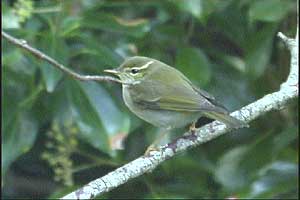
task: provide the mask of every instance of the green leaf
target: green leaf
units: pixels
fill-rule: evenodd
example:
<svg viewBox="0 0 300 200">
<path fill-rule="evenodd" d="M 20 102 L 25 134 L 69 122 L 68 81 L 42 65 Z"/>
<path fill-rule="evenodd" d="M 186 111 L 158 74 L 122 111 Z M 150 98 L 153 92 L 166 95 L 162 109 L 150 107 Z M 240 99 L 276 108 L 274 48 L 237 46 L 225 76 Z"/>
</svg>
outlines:
<svg viewBox="0 0 300 200">
<path fill-rule="evenodd" d="M 207 90 L 212 94 L 230 111 L 240 108 L 246 104 L 250 101 L 255 101 L 255 96 L 249 90 L 249 81 L 245 79 L 245 76 L 238 75 L 240 73 L 235 73 L 231 68 L 222 66 L 219 64 L 212 64 L 213 72 L 214 73 L 211 82 L 214 84 L 209 84 Z"/>
<path fill-rule="evenodd" d="M 228 55 L 224 54 L 225 55 L 221 55 L 222 57 L 223 62 L 229 66 L 231 66 L 237 70 L 241 72 L 245 72 L 245 64 L 244 59 L 243 61 L 240 57 Z"/>
<path fill-rule="evenodd" d="M 207 196 L 209 192 L 205 189 L 208 183 L 207 180 L 209 174 L 203 169 L 201 161 L 197 159 L 191 157 L 187 154 L 183 155 L 185 156 L 180 156 L 173 160 L 167 162 L 162 165 L 164 172 L 163 172 L 168 179 L 167 181 L 161 183 L 165 186 L 162 188 L 157 188 L 160 195 L 167 194 L 179 195 L 183 195 L 188 194 L 194 196 Z M 196 190 L 191 191 L 190 187 L 191 188 L 196 185 L 202 185 L 203 187 Z"/>
<path fill-rule="evenodd" d="M 227 6 L 225 10 L 221 10 L 212 15 L 210 15 L 210 19 L 212 26 L 212 27 L 208 26 L 207 28 L 211 30 L 212 32 L 216 32 L 218 33 L 213 40 L 222 41 L 222 38 L 225 36 L 238 47 L 243 46 L 245 45 L 243 44 L 247 41 L 247 37 L 246 34 L 248 30 L 248 19 L 246 14 L 240 8 L 238 4 L 238 1 L 231 1 L 233 2 Z M 228 48 L 227 44 L 229 44 L 226 42 L 224 48 Z M 218 46 L 223 46 L 223 44 L 219 44 Z"/>
<path fill-rule="evenodd" d="M 37 91 L 34 89 L 30 90 L 30 84 L 33 79 L 33 71 L 26 64 L 26 60 L 19 51 L 14 50 L 8 53 L 4 53 L 3 71 L 3 87 L 1 92 L 3 98 L 2 105 L 2 118 L 1 120 L 2 124 L 1 128 L 2 136 L 2 171 L 4 176 L 12 162 L 13 162 L 21 155 L 27 152 L 32 146 L 35 140 L 37 134 L 38 126 L 36 118 L 34 118 L 32 114 L 28 109 L 37 98 L 33 94 Z"/>
<path fill-rule="evenodd" d="M 245 169 L 239 167 L 242 161 L 249 150 L 249 147 L 245 146 L 241 146 L 233 149 L 223 155 L 219 161 L 217 166 L 218 166 L 216 170 L 215 171 L 215 180 L 222 184 L 224 188 L 230 191 L 235 191 L 235 190 L 243 188 L 248 182 L 247 178 L 245 175 Z"/>
<path fill-rule="evenodd" d="M 297 139 L 299 131 L 296 127 L 288 127 L 287 129 L 283 131 L 275 137 L 274 136 L 272 143 L 273 141 L 273 150 L 274 154 L 278 154 L 279 153 L 283 150 L 286 149 L 289 144 Z"/>
<path fill-rule="evenodd" d="M 6 1 L 3 1 L 1 5 L 2 5 L 2 23 L 2 28 L 5 29 L 15 29 L 20 28 L 19 18 L 13 11 L 11 7 L 7 6 L 7 5 Z"/>
<path fill-rule="evenodd" d="M 32 79 L 36 68 L 31 64 L 29 59 L 23 53 L 20 49 L 14 49 L 11 51 L 4 51 L 2 54 L 2 63 L 7 69 L 8 70 L 12 71 L 17 74 L 19 74 L 23 76 L 27 76 L 27 78 Z M 14 77 L 9 77 L 12 78 Z"/>
<path fill-rule="evenodd" d="M 203 11 L 203 9 L 202 5 L 203 1 L 199 0 L 189 0 L 185 1 L 172 1 L 175 2 L 180 9 L 187 11 L 193 15 L 193 16 L 198 17 L 200 18 Z"/>
<path fill-rule="evenodd" d="M 260 21 L 273 22 L 277 22 L 283 19 L 293 7 L 294 6 L 294 2 L 289 0 L 257 0 L 259 1 L 254 1 L 250 6 L 249 10 L 249 14 L 250 20 L 254 21 L 256 20 Z"/>
<path fill-rule="evenodd" d="M 266 26 L 261 30 L 251 35 L 249 39 L 247 40 L 246 49 L 246 58 L 245 56 L 246 64 L 246 73 L 250 75 L 253 78 L 257 78 L 261 76 L 264 72 L 269 62 L 270 57 L 272 50 L 272 43 L 274 36 L 276 28 L 276 25 L 272 24 L 270 24 Z"/>
<path fill-rule="evenodd" d="M 206 18 L 214 9 L 217 3 L 215 1 L 199 0 L 186 0 L 184 1 L 180 0 L 176 0 L 174 1 L 170 1 L 176 4 L 178 8 L 191 14 L 198 19 L 202 21 L 206 20 Z"/>
<path fill-rule="evenodd" d="M 131 19 L 129 20 L 118 17 L 107 13 L 101 12 L 95 12 L 91 11 L 86 13 L 83 22 L 82 26 L 88 28 L 94 29 L 98 29 L 108 31 L 125 34 L 131 36 L 136 37 L 138 38 L 144 36 L 149 30 L 150 32 L 150 27 L 147 19 Z"/>
<path fill-rule="evenodd" d="M 113 153 L 109 143 L 110 138 L 118 134 L 122 133 L 127 134 L 129 129 L 129 118 L 125 115 L 121 113 L 113 102 L 113 101 L 109 94 L 98 84 L 94 82 L 82 83 L 77 81 L 71 80 L 69 83 L 69 98 L 72 103 L 72 111 L 81 131 L 81 136 L 94 147 L 99 149 L 107 153 Z"/>
<path fill-rule="evenodd" d="M 261 169 L 259 174 L 260 176 L 257 181 L 256 181 L 251 185 L 251 189 L 250 194 L 245 197 L 248 198 L 274 198 L 274 196 L 286 193 L 294 190 L 297 191 L 298 189 L 297 185 L 298 183 L 298 165 L 295 163 L 286 162 L 282 161 L 276 161 Z"/>
<path fill-rule="evenodd" d="M 3 135 L 2 136 L 2 172 L 4 176 L 12 162 L 16 160 L 19 156 L 27 152 L 32 146 L 35 140 L 37 133 L 37 125 L 36 120 L 34 120 L 28 113 L 22 112 L 20 113 L 16 113 L 15 117 L 11 120 L 7 122 L 7 116 L 3 116 L 3 121 L 2 119 L 3 124 L 2 131 Z"/>
<path fill-rule="evenodd" d="M 62 24 L 62 28 L 63 32 L 61 34 L 62 37 L 67 37 L 65 38 L 71 37 L 77 35 L 79 35 L 79 29 L 81 25 L 81 21 L 80 18 L 71 16 L 72 17 L 67 17 L 63 19 Z"/>
<path fill-rule="evenodd" d="M 249 145 L 242 145 L 234 148 L 225 153 L 220 159 L 215 174 L 216 180 L 222 184 L 228 191 L 235 191 L 240 190 L 247 186 L 250 182 L 252 178 L 256 175 L 257 171 L 272 159 L 274 155 L 267 156 L 273 152 L 271 147 L 272 139 L 271 141 L 272 134 L 269 133 L 264 135 L 257 140 L 253 143 Z"/>
<path fill-rule="evenodd" d="M 98 84 L 94 82 L 88 83 L 85 82 L 80 84 L 81 86 L 85 92 L 91 104 L 100 117 L 105 129 L 109 135 L 113 135 L 121 131 L 128 131 L 128 123 L 127 119 L 119 110 L 114 103 L 113 100 L 109 94 Z"/>
<path fill-rule="evenodd" d="M 108 68 L 108 66 L 112 66 L 115 67 L 119 65 L 121 63 L 122 59 L 116 52 L 106 46 L 102 44 L 96 43 L 91 40 L 91 38 L 83 35 L 80 39 L 84 45 L 84 47 L 80 48 L 76 53 L 76 55 L 80 55 L 84 58 L 81 59 L 84 61 L 84 65 L 88 65 L 95 69 L 99 70 Z"/>
<path fill-rule="evenodd" d="M 206 85 L 210 80 L 211 76 L 211 70 L 210 63 L 208 59 L 204 53 L 199 49 L 195 48 L 181 48 L 177 54 L 176 57 L 176 67 L 184 74 L 189 78 L 197 82 L 202 86 Z"/>
<path fill-rule="evenodd" d="M 55 34 L 50 32 L 51 33 L 44 33 L 39 44 L 40 47 L 44 53 L 56 60 L 60 63 L 66 66 L 67 63 L 69 58 L 69 55 L 67 46 L 62 38 Z M 53 92 L 58 82 L 61 78 L 62 76 L 62 72 L 54 66 L 42 60 L 37 60 L 36 63 L 40 68 L 42 72 L 43 78 L 44 81 L 46 86 L 46 90 L 49 92 Z"/>
</svg>

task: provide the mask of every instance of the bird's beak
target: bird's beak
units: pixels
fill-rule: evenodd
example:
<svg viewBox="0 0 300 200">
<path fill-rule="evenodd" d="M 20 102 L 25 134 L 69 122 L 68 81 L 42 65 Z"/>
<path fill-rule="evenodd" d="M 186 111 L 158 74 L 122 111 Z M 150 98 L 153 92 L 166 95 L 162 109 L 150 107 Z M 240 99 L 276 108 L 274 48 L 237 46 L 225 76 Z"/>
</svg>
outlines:
<svg viewBox="0 0 300 200">
<path fill-rule="evenodd" d="M 116 75 L 120 73 L 118 70 L 112 69 L 108 69 L 104 70 L 104 72 L 111 73 L 112 74 L 116 74 Z"/>
</svg>

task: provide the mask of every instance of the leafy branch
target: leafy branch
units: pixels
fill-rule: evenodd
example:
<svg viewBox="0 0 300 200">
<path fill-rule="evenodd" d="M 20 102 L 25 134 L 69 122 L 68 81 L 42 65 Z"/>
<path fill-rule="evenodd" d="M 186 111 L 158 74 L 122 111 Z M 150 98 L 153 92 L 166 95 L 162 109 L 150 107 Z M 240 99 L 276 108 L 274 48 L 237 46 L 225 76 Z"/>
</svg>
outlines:
<svg viewBox="0 0 300 200">
<path fill-rule="evenodd" d="M 61 198 L 63 199 L 90 199 L 109 191 L 130 180 L 153 170 L 160 164 L 178 154 L 187 150 L 188 149 L 209 141 L 219 136 L 229 132 L 231 129 L 216 121 L 215 121 L 198 129 L 192 134 L 186 132 L 183 136 L 168 144 L 160 147 L 159 151 L 153 151 L 147 156 L 142 156 L 122 166 L 102 177 L 92 181 L 86 185 Z M 291 99 L 298 97 L 298 27 L 295 40 L 287 37 L 283 34 L 278 32 L 278 37 L 282 39 L 289 49 L 291 53 L 290 68 L 290 72 L 286 81 L 280 87 L 279 91 L 268 94 L 256 101 L 230 114 L 239 119 L 249 122 L 259 117 L 272 110 L 279 110 L 285 107 Z"/>
<path fill-rule="evenodd" d="M 110 81 L 120 83 L 122 82 L 120 80 L 110 76 L 89 75 L 82 75 L 75 72 L 67 68 L 63 65 L 57 61 L 45 54 L 39 50 L 29 45 L 26 40 L 20 39 L 18 39 L 10 35 L 3 31 L 2 32 L 2 37 L 6 39 L 13 44 L 29 52 L 38 58 L 43 60 L 47 62 L 57 68 L 76 79 L 82 81 Z"/>
<path fill-rule="evenodd" d="M 160 151 L 152 151 L 149 156 L 142 156 L 102 177 L 91 182 L 79 189 L 63 197 L 63 199 L 86 199 L 91 198 L 109 191 L 128 181 L 145 173 L 150 172 L 166 160 L 188 149 L 209 141 L 223 134 L 228 133 L 231 129 L 216 121 L 215 121 L 198 129 L 192 134 L 187 132 L 183 136 L 168 144 L 160 147 Z M 286 81 L 281 86 L 279 91 L 269 94 L 254 102 L 232 113 L 232 115 L 239 119 L 249 122 L 266 113 L 272 110 L 278 110 L 283 108 L 292 99 L 296 98 L 298 95 L 298 28 L 297 31 L 296 38 L 292 39 L 287 37 L 281 33 L 277 35 L 282 39 L 289 49 L 291 53 L 290 72 Z M 40 51 L 28 45 L 26 41 L 21 39 L 17 39 L 2 31 L 2 37 L 6 39 L 13 44 L 29 52 L 39 58 L 49 63 L 78 80 L 85 81 L 91 80 L 98 81 L 111 81 L 121 83 L 118 79 L 108 76 L 81 75 L 67 68 L 52 58 L 46 55 Z"/>
</svg>

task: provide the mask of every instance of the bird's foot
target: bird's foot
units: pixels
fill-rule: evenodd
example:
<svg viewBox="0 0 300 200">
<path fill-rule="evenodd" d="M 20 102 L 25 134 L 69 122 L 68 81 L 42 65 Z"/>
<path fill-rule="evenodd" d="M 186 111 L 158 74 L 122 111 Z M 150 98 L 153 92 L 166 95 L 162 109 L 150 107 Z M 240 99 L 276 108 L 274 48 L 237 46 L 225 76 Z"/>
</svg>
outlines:
<svg viewBox="0 0 300 200">
<path fill-rule="evenodd" d="M 196 127 L 196 122 L 194 122 L 190 125 L 189 130 L 192 134 L 194 134 L 197 128 Z"/>
<path fill-rule="evenodd" d="M 150 155 L 152 151 L 157 151 L 160 149 L 155 145 L 153 144 L 149 146 L 148 147 L 145 152 L 144 155 L 145 156 L 149 156 Z"/>
</svg>

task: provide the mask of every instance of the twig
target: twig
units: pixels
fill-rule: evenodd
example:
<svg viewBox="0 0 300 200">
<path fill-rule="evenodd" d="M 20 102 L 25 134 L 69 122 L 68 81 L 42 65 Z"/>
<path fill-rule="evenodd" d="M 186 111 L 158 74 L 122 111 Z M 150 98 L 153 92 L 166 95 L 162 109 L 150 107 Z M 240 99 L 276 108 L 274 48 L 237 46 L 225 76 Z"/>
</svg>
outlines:
<svg viewBox="0 0 300 200">
<path fill-rule="evenodd" d="M 85 81 L 92 81 L 90 80 L 99 81 L 110 81 L 120 83 L 122 82 L 118 79 L 110 76 L 87 75 L 81 75 L 67 68 L 66 67 L 47 55 L 37 49 L 34 48 L 29 45 L 28 44 L 25 40 L 21 39 L 17 39 L 3 31 L 2 32 L 2 37 L 3 37 L 13 44 L 21 48 L 26 50 L 38 58 L 44 60 L 55 67 L 68 74 L 74 78 L 78 80 Z"/>
<path fill-rule="evenodd" d="M 128 181 L 145 173 L 150 172 L 163 162 L 168 159 L 179 153 L 215 138 L 232 130 L 225 125 L 215 121 L 196 130 L 193 134 L 185 133 L 184 136 L 164 146 L 161 146 L 159 151 L 152 151 L 149 156 L 142 156 L 123 166 L 111 172 L 106 175 L 91 182 L 79 189 L 61 198 L 64 199 L 90 199 L 109 191 Z M 297 30 L 296 39 L 289 39 L 281 33 L 279 33 L 279 37 L 284 41 L 289 48 L 291 52 L 290 72 L 286 81 L 281 86 L 279 91 L 269 94 L 237 111 L 233 112 L 232 115 L 239 119 L 249 122 L 266 113 L 272 110 L 282 109 L 292 99 L 296 98 L 298 94 L 298 32 Z"/>
</svg>

